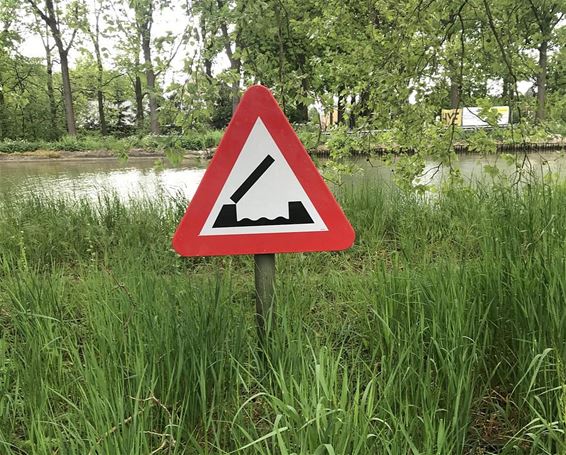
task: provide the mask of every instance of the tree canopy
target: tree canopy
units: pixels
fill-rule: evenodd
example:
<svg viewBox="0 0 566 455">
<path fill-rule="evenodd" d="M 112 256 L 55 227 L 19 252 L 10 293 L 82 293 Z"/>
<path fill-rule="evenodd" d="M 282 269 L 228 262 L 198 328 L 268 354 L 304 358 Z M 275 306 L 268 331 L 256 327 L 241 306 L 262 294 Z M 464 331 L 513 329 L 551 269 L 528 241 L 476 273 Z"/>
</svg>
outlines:
<svg viewBox="0 0 566 455">
<path fill-rule="evenodd" d="M 192 129 L 225 127 L 244 87 L 258 82 L 271 88 L 292 122 L 322 124 L 325 117 L 347 128 L 395 132 L 394 142 L 401 147 L 422 149 L 434 137 L 432 147 L 441 148 L 447 131 L 438 129 L 440 110 L 465 106 L 509 105 L 517 125 L 512 134 L 533 123 L 555 130 L 564 124 L 566 99 L 564 53 L 566 0 L 463 0 L 444 2 L 433 0 L 350 0 L 193 0 L 179 3 L 171 0 L 30 0 L 0 0 L 0 139 L 48 139 L 89 130 L 122 135 L 140 132 L 162 133 Z M 28 40 L 41 38 L 45 57 L 28 57 L 25 51 Z M 167 28 L 174 21 L 177 31 Z"/>
</svg>

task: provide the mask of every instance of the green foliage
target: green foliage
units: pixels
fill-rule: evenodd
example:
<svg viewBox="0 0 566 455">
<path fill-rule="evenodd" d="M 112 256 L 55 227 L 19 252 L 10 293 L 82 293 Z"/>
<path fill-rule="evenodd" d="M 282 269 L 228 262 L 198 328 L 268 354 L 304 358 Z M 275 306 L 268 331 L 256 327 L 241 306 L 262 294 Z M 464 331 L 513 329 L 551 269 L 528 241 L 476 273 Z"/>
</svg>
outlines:
<svg viewBox="0 0 566 455">
<path fill-rule="evenodd" d="M 471 134 L 468 138 L 468 146 L 470 151 L 475 153 L 486 154 L 495 153 L 497 150 L 497 143 L 489 133 L 482 129 L 478 129 Z"/>
<path fill-rule="evenodd" d="M 24 141 L 25 140 L 6 140 L 0 142 L 0 153 L 17 153 L 34 151 L 40 148 L 40 143 Z"/>
<path fill-rule="evenodd" d="M 156 136 L 151 135 L 140 137 L 117 138 L 112 136 L 89 135 L 73 136 L 64 136 L 58 140 L 53 142 L 40 141 L 36 142 L 31 142 L 23 140 L 14 141 L 8 140 L 0 142 L 0 153 L 14 153 L 27 152 L 39 150 L 64 151 L 74 152 L 79 151 L 111 151 L 124 156 L 132 149 L 143 149 L 149 151 L 162 152 L 166 150 L 185 151 L 202 151 L 214 148 L 218 145 L 222 135 L 222 131 L 213 131 L 189 131 L 182 135 Z"/>
<path fill-rule="evenodd" d="M 298 136 L 302 143 L 308 151 L 316 151 L 317 148 L 326 142 L 327 138 L 322 132 L 318 123 L 318 119 L 312 119 L 309 123 L 300 125 L 294 125 L 294 128 Z"/>
<path fill-rule="evenodd" d="M 496 109 L 493 109 L 493 105 L 492 100 L 486 98 L 476 100 L 476 105 L 480 108 L 479 117 L 483 120 L 488 123 L 491 128 L 497 128 L 501 116 Z"/>
<path fill-rule="evenodd" d="M 359 135 L 349 130 L 343 125 L 332 130 L 326 144 L 329 150 L 331 158 L 338 162 L 353 155 L 364 151 L 364 144 Z"/>
<path fill-rule="evenodd" d="M 88 140 L 81 140 L 76 137 L 72 136 L 63 136 L 60 140 L 55 143 L 55 148 L 66 151 L 80 151 L 85 150 L 88 146 L 92 145 L 92 141 Z"/>
</svg>

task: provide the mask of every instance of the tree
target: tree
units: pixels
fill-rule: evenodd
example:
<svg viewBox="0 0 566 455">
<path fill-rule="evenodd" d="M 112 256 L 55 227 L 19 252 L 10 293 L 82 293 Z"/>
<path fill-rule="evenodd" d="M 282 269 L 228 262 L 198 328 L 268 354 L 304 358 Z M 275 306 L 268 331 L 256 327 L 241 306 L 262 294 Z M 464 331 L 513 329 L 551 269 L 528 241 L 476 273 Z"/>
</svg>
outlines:
<svg viewBox="0 0 566 455">
<path fill-rule="evenodd" d="M 18 47 L 23 40 L 25 30 L 20 21 L 15 20 L 18 16 L 18 2 L 14 0 L 0 0 L 0 139 L 9 138 L 30 138 L 45 137 L 50 134 L 53 128 L 43 120 L 49 117 L 44 89 L 46 77 L 46 71 L 42 64 L 36 59 L 32 59 L 22 56 L 18 51 Z"/>
<path fill-rule="evenodd" d="M 103 87 L 104 85 L 104 68 L 101 47 L 101 19 L 106 8 L 104 0 L 92 0 L 92 15 L 94 19 L 94 24 L 91 24 L 87 21 L 85 21 L 85 30 L 93 45 L 97 68 L 97 101 L 100 131 L 102 135 L 106 135 L 108 132 L 108 127 L 105 112 Z"/>
<path fill-rule="evenodd" d="M 0 5 L 0 92 L 0 140 L 8 136 L 8 124 L 5 91 L 7 67 L 9 58 L 8 51 L 13 45 L 13 43 L 15 36 L 11 30 L 12 20 L 14 16 L 15 4 L 3 1 Z"/>
<path fill-rule="evenodd" d="M 106 16 L 106 21 L 109 25 L 105 31 L 117 42 L 116 47 L 119 52 L 114 61 L 116 66 L 122 70 L 130 80 L 133 88 L 134 94 L 135 116 L 136 128 L 140 133 L 144 128 L 144 94 L 142 80 L 143 68 L 140 63 L 141 47 L 140 35 L 136 26 L 129 25 L 136 22 L 128 14 L 128 10 L 121 1 L 117 2 L 112 0 L 110 3 L 110 7 L 113 13 Z"/>
<path fill-rule="evenodd" d="M 71 25 L 71 35 L 66 44 L 64 42 L 63 22 L 61 18 L 63 13 L 56 3 L 56 0 L 45 0 L 45 10 L 39 7 L 37 0 L 27 0 L 34 10 L 41 18 L 49 28 L 58 51 L 60 62 L 62 78 L 65 113 L 67 129 L 68 134 L 73 136 L 77 133 L 73 101 L 73 94 L 71 84 L 69 66 L 69 52 L 72 47 L 78 30 L 77 26 Z M 75 2 L 69 5 L 70 22 L 78 18 L 79 10 L 79 4 Z"/>
<path fill-rule="evenodd" d="M 303 123 L 308 120 L 308 105 L 313 102 L 312 91 L 313 80 L 317 77 L 310 61 L 319 55 L 316 41 L 310 38 L 313 32 L 311 20 L 321 13 L 318 3 L 311 1 L 305 2 L 294 0 L 272 0 L 263 4 L 252 2 L 246 6 L 242 20 L 240 46 L 243 59 L 243 73 L 245 79 L 255 79 L 273 87 L 286 114 L 294 121 Z M 262 17 L 262 22 L 253 22 L 245 19 L 251 17 Z"/>
<path fill-rule="evenodd" d="M 226 0 L 195 0 L 194 11 L 199 15 L 200 29 L 200 35 L 204 48 L 202 54 L 204 61 L 205 72 L 208 76 L 212 76 L 212 61 L 222 48 L 230 64 L 229 70 L 223 73 L 222 79 L 231 86 L 232 112 L 235 112 L 239 102 L 242 66 L 242 34 L 245 23 L 246 27 L 253 18 L 246 16 L 246 10 L 249 4 L 254 3 L 247 0 L 237 0 L 233 2 Z"/>
<path fill-rule="evenodd" d="M 158 115 L 158 98 L 156 77 L 152 60 L 152 51 L 151 42 L 152 38 L 153 18 L 155 4 L 155 0 L 131 0 L 130 5 L 135 14 L 135 22 L 140 39 L 143 57 L 146 80 L 149 99 L 150 131 L 154 134 L 160 134 L 160 127 Z"/>
<path fill-rule="evenodd" d="M 142 119 L 143 107 L 143 98 L 147 94 L 149 101 L 150 131 L 154 134 L 160 134 L 159 106 L 161 97 L 158 79 L 162 72 L 168 69 L 175 56 L 186 40 L 188 26 L 178 38 L 169 32 L 162 36 L 154 36 L 153 30 L 155 15 L 174 4 L 166 0 L 131 0 L 127 3 L 129 10 L 124 9 L 123 2 L 116 2 L 112 4 L 115 11 L 120 17 L 116 17 L 112 20 L 116 27 L 127 38 L 126 43 L 120 46 L 125 52 L 121 59 L 124 65 L 135 73 L 133 80 L 136 94 L 137 118 L 139 125 Z M 146 93 L 142 92 L 142 82 L 138 74 L 138 68 L 142 68 L 145 75 Z M 139 63 L 141 53 L 143 65 Z"/>
<path fill-rule="evenodd" d="M 49 113 L 51 130 L 49 135 L 49 139 L 53 139 L 59 136 L 59 128 L 57 124 L 57 103 L 54 88 L 53 65 L 53 56 L 52 54 L 55 46 L 51 44 L 49 27 L 40 20 L 33 23 L 33 30 L 40 36 L 45 53 L 45 62 L 47 75 L 46 86 L 47 94 L 49 101 Z"/>
<path fill-rule="evenodd" d="M 534 42 L 537 47 L 538 56 L 536 80 L 537 92 L 537 103 L 536 120 L 540 122 L 544 121 L 546 117 L 546 95 L 547 87 L 548 55 L 549 49 L 553 42 L 555 29 L 566 13 L 566 3 L 561 1 L 550 0 L 527 0 L 527 4 L 528 8 L 531 13 L 530 18 L 533 18 L 536 25 L 536 34 L 534 34 Z"/>
<path fill-rule="evenodd" d="M 140 38 L 147 88 L 149 99 L 150 131 L 154 134 L 160 134 L 160 125 L 158 112 L 159 106 L 159 89 L 157 78 L 162 72 L 169 67 L 181 46 L 185 43 L 188 25 L 178 39 L 169 32 L 163 36 L 155 37 L 153 35 L 154 15 L 158 12 L 169 6 L 170 2 L 166 0 L 130 0 L 130 6 L 134 12 L 136 27 Z M 169 45 L 169 52 L 166 52 L 166 45 Z M 160 52 L 166 55 L 163 59 Z M 154 60 L 154 53 L 156 57 Z"/>
</svg>

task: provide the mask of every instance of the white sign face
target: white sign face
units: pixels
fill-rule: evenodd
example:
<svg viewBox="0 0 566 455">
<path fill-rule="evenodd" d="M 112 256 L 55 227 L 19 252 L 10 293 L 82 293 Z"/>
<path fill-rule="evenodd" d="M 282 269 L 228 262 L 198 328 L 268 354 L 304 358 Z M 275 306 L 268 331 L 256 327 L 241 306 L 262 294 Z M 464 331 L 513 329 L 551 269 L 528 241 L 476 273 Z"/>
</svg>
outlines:
<svg viewBox="0 0 566 455">
<path fill-rule="evenodd" d="M 251 234 L 328 231 L 328 229 L 259 116 L 245 143 L 199 235 L 203 236 Z"/>
<path fill-rule="evenodd" d="M 480 114 L 481 108 L 477 107 L 473 107 L 469 108 L 463 108 L 462 119 L 462 127 L 486 127 L 490 125 L 481 118 Z M 505 125 L 509 124 L 509 106 L 496 106 L 491 109 L 497 110 L 500 115 L 498 122 L 498 125 Z"/>
</svg>

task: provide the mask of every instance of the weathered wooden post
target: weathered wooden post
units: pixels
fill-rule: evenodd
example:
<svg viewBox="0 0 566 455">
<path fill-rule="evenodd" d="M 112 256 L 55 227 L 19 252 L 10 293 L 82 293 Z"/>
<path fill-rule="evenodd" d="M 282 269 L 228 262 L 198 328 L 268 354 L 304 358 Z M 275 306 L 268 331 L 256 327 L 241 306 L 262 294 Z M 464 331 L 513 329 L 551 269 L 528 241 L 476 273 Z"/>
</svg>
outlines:
<svg viewBox="0 0 566 455">
<path fill-rule="evenodd" d="M 254 256 L 255 281 L 256 315 L 258 334 L 261 343 L 264 341 L 272 329 L 275 322 L 274 317 L 276 303 L 275 302 L 275 294 L 274 290 L 275 282 L 275 254 L 258 254 Z"/>
</svg>

